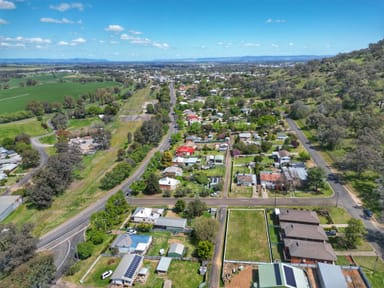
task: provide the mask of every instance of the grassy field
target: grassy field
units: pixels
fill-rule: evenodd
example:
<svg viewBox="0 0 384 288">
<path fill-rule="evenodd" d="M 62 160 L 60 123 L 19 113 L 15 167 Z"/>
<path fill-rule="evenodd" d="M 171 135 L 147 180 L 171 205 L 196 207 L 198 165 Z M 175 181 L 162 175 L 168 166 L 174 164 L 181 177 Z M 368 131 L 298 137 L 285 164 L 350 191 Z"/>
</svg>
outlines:
<svg viewBox="0 0 384 288">
<path fill-rule="evenodd" d="M 110 279 L 111 278 L 109 278 L 102 280 L 101 277 L 102 273 L 109 270 L 115 271 L 119 263 L 120 259 L 121 258 L 113 257 L 101 257 L 100 259 L 92 271 L 87 277 L 84 282 L 85 285 L 90 285 L 93 287 L 107 287 L 109 283 Z M 80 280 L 82 276 L 82 272 L 80 277 Z"/>
<path fill-rule="evenodd" d="M 226 239 L 226 243 L 225 260 L 261 261 L 269 262 L 270 260 L 268 242 L 263 210 L 230 210 L 228 218 L 228 227 Z"/>
<path fill-rule="evenodd" d="M 21 133 L 25 133 L 33 137 L 36 136 L 42 135 L 46 133 L 48 133 L 48 131 L 41 126 L 40 122 L 35 119 L 37 118 L 30 118 L 23 120 L 17 121 L 10 123 L 0 124 L 0 141 L 5 138 L 12 138 L 12 139 L 17 135 Z M 2 106 L 1 104 L 0 107 Z"/>
<path fill-rule="evenodd" d="M 28 102 L 33 100 L 51 102 L 63 102 L 64 96 L 71 96 L 75 98 L 79 98 L 83 94 L 94 91 L 98 88 L 104 88 L 108 87 L 119 86 L 119 84 L 115 82 L 93 82 L 84 84 L 73 82 L 65 82 L 61 83 L 58 79 L 53 81 L 52 79 L 48 78 L 36 79 L 40 80 L 39 85 L 27 87 L 21 87 L 17 86 L 7 90 L 2 90 L 0 97 L 0 114 L 14 112 L 24 110 Z"/>
<path fill-rule="evenodd" d="M 128 132 L 133 132 L 141 125 L 140 121 L 125 123 L 116 121 L 113 125 L 111 144 L 111 149 L 104 151 L 99 151 L 92 156 L 84 159 L 83 165 L 84 169 L 77 175 L 80 180 L 73 182 L 71 186 L 67 189 L 65 193 L 55 199 L 50 209 L 39 211 L 32 209 L 27 209 L 24 204 L 20 207 L 5 220 L 8 222 L 13 222 L 20 225 L 27 222 L 35 224 L 34 235 L 40 236 L 69 219 L 102 197 L 106 193 L 99 189 L 99 181 L 106 172 L 114 166 L 118 149 L 123 146 L 126 141 L 126 136 Z M 128 107 L 146 100 L 142 93 L 136 93 L 124 104 Z"/>
</svg>

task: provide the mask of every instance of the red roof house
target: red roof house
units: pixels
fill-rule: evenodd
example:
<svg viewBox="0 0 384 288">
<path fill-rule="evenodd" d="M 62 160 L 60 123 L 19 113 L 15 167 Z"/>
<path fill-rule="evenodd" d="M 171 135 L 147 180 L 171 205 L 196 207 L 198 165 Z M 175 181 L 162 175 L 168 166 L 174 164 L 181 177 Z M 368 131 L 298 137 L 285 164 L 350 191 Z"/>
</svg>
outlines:
<svg viewBox="0 0 384 288">
<path fill-rule="evenodd" d="M 195 150 L 195 148 L 190 146 L 181 146 L 176 149 L 176 156 L 181 156 L 179 157 L 188 156 L 194 155 L 193 154 Z"/>
</svg>

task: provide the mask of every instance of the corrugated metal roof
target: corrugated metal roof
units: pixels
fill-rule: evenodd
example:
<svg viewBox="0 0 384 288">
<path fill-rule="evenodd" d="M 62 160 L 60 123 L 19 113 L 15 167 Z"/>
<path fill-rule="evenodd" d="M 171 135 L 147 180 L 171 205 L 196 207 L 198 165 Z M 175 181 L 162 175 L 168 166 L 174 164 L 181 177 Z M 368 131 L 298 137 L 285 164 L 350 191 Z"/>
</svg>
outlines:
<svg viewBox="0 0 384 288">
<path fill-rule="evenodd" d="M 126 276 L 125 275 L 127 271 L 131 268 L 131 264 L 132 264 L 135 257 L 139 257 L 140 259 L 141 264 L 143 260 L 143 257 L 139 255 L 133 254 L 125 254 L 118 266 L 111 277 L 112 280 L 128 280 Z M 134 272 L 138 272 L 136 270 L 140 269 L 141 265 L 137 265 Z"/>
<path fill-rule="evenodd" d="M 181 218 L 176 218 L 162 217 L 158 217 L 160 218 L 156 219 L 155 224 L 157 226 L 176 227 L 177 228 L 185 228 L 187 223 L 187 219 Z"/>
<path fill-rule="evenodd" d="M 158 272 L 167 272 L 171 263 L 172 259 L 171 257 L 161 257 L 157 267 L 156 270 Z"/>
<path fill-rule="evenodd" d="M 318 273 L 320 280 L 322 283 L 322 288 L 346 288 L 348 287 L 340 266 L 330 264 L 322 263 L 318 263 Z"/>
<path fill-rule="evenodd" d="M 310 288 L 309 283 L 307 278 L 303 270 L 294 266 L 283 263 L 270 263 L 266 264 L 262 264 L 258 266 L 259 272 L 259 280 L 260 288 L 280 287 L 299 288 Z"/>
<path fill-rule="evenodd" d="M 179 243 L 172 243 L 170 247 L 168 253 L 169 254 L 173 253 L 177 254 L 181 256 L 183 255 L 184 249 L 185 248 L 183 244 Z"/>
</svg>

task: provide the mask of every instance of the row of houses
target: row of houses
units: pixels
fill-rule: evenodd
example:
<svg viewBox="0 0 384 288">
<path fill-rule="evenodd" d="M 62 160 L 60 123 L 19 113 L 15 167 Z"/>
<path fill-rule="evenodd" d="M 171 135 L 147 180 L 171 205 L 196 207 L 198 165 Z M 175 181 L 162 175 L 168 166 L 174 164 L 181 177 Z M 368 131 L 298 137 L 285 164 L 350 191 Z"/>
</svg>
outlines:
<svg viewBox="0 0 384 288">
<path fill-rule="evenodd" d="M 22 162 L 22 158 L 19 154 L 12 150 L 5 149 L 5 148 L 0 146 L 0 180 L 6 179 L 8 177 L 8 173 L 11 172 L 18 167 L 18 165 Z"/>
<path fill-rule="evenodd" d="M 328 237 L 323 228 L 319 225 L 320 221 L 315 211 L 288 209 L 283 209 L 275 208 L 275 214 L 277 217 L 280 228 L 280 241 L 282 241 L 284 246 L 284 253 L 285 261 L 293 263 L 312 263 L 312 264 L 320 262 L 332 264 L 338 259 L 331 245 L 327 243 Z"/>
</svg>

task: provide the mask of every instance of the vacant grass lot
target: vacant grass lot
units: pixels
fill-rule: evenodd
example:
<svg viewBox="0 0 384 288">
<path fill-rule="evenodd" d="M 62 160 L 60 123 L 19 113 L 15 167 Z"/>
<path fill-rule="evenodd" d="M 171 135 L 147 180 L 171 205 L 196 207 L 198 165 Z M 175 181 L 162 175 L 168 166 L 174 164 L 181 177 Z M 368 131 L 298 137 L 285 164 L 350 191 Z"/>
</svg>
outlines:
<svg viewBox="0 0 384 288">
<path fill-rule="evenodd" d="M 40 122 L 35 119 L 37 118 L 30 118 L 23 120 L 17 121 L 10 123 L 0 124 L 0 141 L 5 138 L 10 138 L 12 139 L 17 135 L 21 133 L 25 133 L 33 137 L 36 136 L 42 135 L 46 133 L 48 133 L 48 131 L 41 126 Z M 4 105 L 0 105 L 1 108 Z"/>
<path fill-rule="evenodd" d="M 51 80 L 43 79 L 38 85 L 30 87 L 14 87 L 11 89 L 1 91 L 0 98 L 0 113 L 9 113 L 24 110 L 28 102 L 33 100 L 51 102 L 63 102 L 64 96 L 71 96 L 75 98 L 79 98 L 83 94 L 94 91 L 98 88 L 103 88 L 115 86 L 120 86 L 120 84 L 115 82 L 95 82 L 83 84 L 75 82 L 65 82 L 61 83 L 57 79 L 55 83 Z"/>
<path fill-rule="evenodd" d="M 225 260 L 261 261 L 269 262 L 270 258 L 264 213 L 263 210 L 245 210 L 229 210 L 228 221 L 228 228 L 226 238 L 226 243 Z"/>
</svg>

